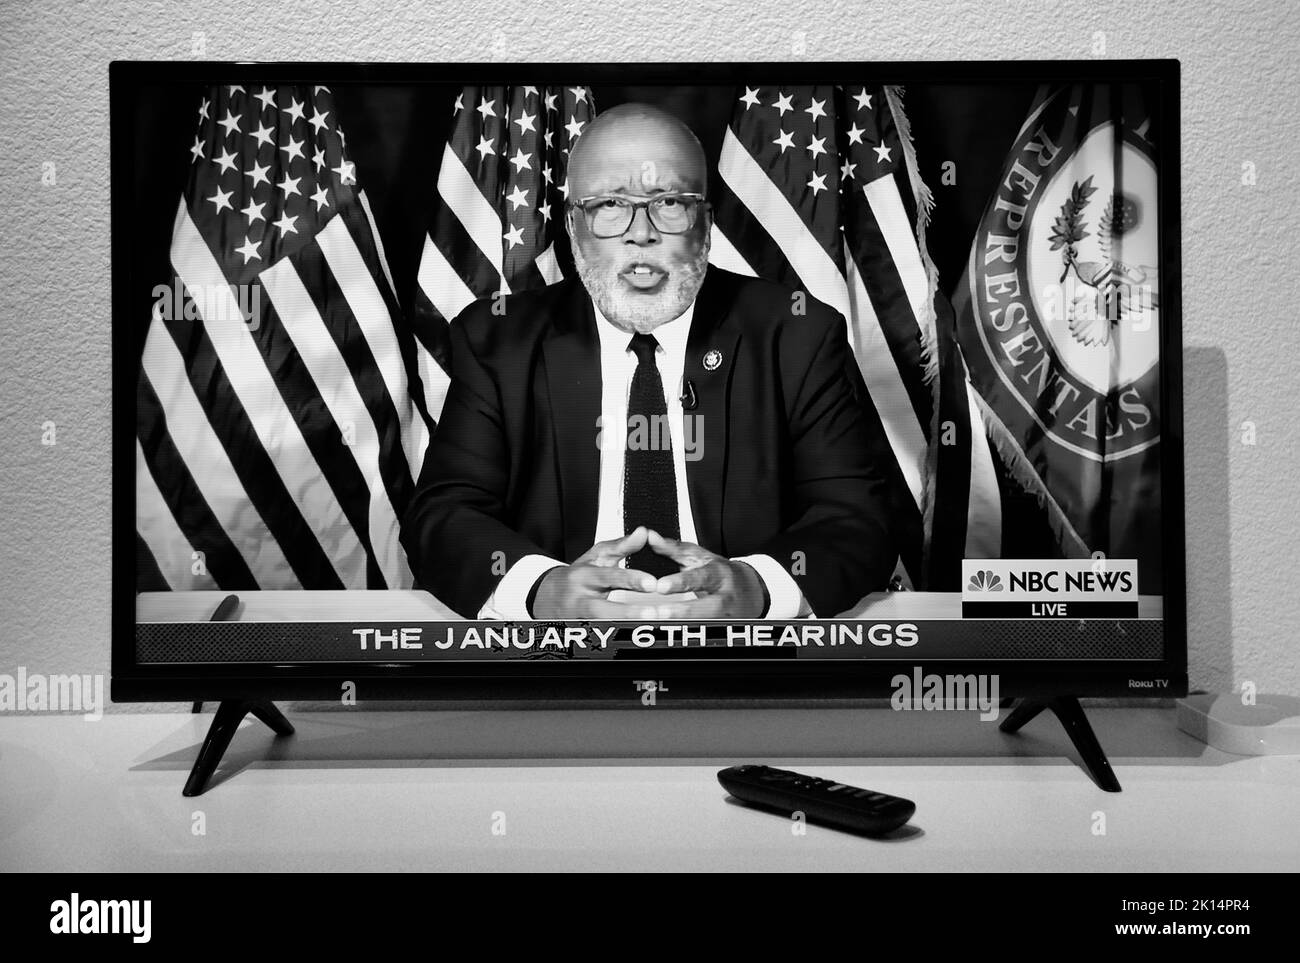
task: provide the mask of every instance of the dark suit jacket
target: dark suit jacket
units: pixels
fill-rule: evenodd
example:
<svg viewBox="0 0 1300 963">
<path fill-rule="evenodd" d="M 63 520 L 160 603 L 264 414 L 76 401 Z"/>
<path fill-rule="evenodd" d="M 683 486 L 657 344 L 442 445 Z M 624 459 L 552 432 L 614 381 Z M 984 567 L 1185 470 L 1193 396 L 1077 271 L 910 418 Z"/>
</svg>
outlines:
<svg viewBox="0 0 1300 963">
<path fill-rule="evenodd" d="M 725 557 L 767 553 L 790 571 L 817 616 L 833 616 L 888 583 L 897 555 L 887 492 L 889 451 L 876 420 L 863 414 L 864 388 L 849 349 L 844 317 L 809 297 L 804 314 L 794 314 L 791 290 L 773 283 L 739 276 L 710 266 L 697 297 L 687 347 L 685 372 L 696 388 L 700 460 L 686 462 L 688 487 L 699 544 Z M 466 617 L 475 617 L 506 569 L 527 554 L 544 554 L 570 563 L 593 545 L 598 505 L 597 419 L 601 412 L 600 348 L 592 302 L 577 278 L 508 297 L 494 315 L 490 299 L 471 304 L 451 325 L 452 383 L 405 519 L 402 538 L 419 585 Z M 721 366 L 707 371 L 702 358 L 713 349 L 721 353 Z"/>
</svg>

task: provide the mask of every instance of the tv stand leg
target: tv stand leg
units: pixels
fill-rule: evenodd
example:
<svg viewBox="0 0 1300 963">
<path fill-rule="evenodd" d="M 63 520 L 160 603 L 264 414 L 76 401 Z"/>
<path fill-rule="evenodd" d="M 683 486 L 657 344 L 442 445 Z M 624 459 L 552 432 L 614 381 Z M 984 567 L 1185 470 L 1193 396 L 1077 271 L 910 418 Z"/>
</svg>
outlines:
<svg viewBox="0 0 1300 963">
<path fill-rule="evenodd" d="M 1048 699 L 1022 699 L 998 728 L 1005 733 L 1015 733 L 1045 709 L 1050 709 L 1062 725 L 1079 755 L 1084 766 L 1098 787 L 1108 792 L 1121 792 L 1121 787 L 1099 742 L 1076 697 L 1064 696 Z"/>
<path fill-rule="evenodd" d="M 268 726 L 278 736 L 287 736 L 294 733 L 293 726 L 278 708 L 268 701 L 228 699 L 221 701 L 183 790 L 183 796 L 190 797 L 202 794 L 220 762 L 244 716 L 249 713 Z"/>
</svg>

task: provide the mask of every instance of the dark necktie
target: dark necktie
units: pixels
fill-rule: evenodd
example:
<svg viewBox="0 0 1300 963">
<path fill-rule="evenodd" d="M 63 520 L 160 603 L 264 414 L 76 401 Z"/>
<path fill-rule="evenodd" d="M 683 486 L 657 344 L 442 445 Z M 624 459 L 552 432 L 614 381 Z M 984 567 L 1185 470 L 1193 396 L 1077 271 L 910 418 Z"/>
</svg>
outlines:
<svg viewBox="0 0 1300 963">
<path fill-rule="evenodd" d="M 628 431 L 624 481 L 624 511 L 625 533 L 642 525 L 668 538 L 680 538 L 675 474 L 663 384 L 655 359 L 657 340 L 651 335 L 635 334 L 628 345 L 639 360 L 631 383 L 628 405 Z M 678 572 L 678 563 L 645 547 L 628 558 L 628 567 L 659 577 Z"/>
</svg>

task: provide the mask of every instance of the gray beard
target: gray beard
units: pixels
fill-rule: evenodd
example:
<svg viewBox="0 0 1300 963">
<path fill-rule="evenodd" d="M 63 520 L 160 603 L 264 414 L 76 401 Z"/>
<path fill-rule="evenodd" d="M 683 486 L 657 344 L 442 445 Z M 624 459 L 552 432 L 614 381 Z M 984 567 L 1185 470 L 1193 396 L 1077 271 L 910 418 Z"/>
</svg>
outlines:
<svg viewBox="0 0 1300 963">
<path fill-rule="evenodd" d="M 646 295 L 626 287 L 612 270 L 587 261 L 576 243 L 572 248 L 576 268 L 584 286 L 604 317 L 622 330 L 646 333 L 682 315 L 696 297 L 707 270 L 711 239 L 706 233 L 700 253 L 688 262 L 673 268 L 663 290 L 653 295 Z"/>
</svg>

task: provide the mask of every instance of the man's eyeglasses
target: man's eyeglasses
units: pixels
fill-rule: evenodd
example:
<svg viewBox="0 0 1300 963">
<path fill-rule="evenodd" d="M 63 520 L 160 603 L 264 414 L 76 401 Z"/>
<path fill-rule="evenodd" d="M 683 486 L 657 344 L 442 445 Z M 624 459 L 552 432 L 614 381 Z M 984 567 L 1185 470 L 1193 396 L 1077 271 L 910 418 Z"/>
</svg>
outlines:
<svg viewBox="0 0 1300 963">
<path fill-rule="evenodd" d="M 593 235 L 599 238 L 611 238 L 621 236 L 632 226 L 637 210 L 645 207 L 651 224 L 660 232 L 666 234 L 679 234 L 687 232 L 696 225 L 700 211 L 708 206 L 701 193 L 669 193 L 660 195 L 646 201 L 637 201 L 618 195 L 596 195 L 580 198 L 569 202 L 569 207 L 581 210 Z"/>
</svg>

